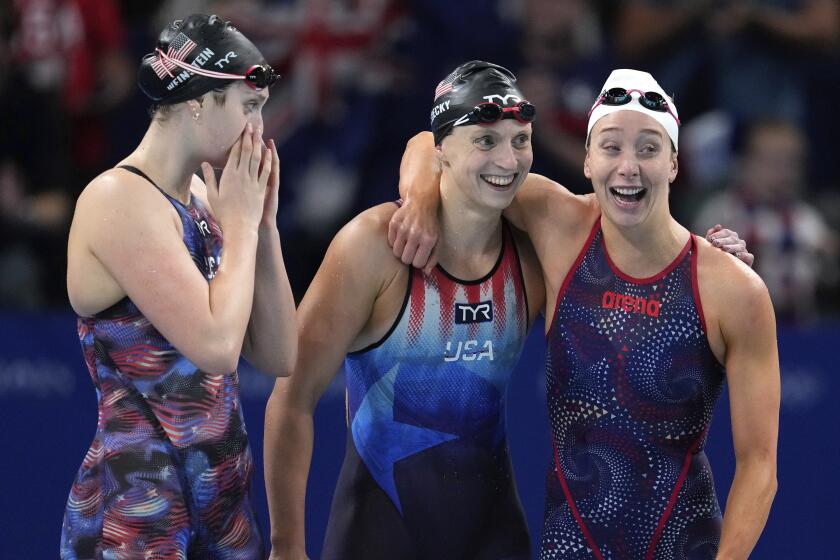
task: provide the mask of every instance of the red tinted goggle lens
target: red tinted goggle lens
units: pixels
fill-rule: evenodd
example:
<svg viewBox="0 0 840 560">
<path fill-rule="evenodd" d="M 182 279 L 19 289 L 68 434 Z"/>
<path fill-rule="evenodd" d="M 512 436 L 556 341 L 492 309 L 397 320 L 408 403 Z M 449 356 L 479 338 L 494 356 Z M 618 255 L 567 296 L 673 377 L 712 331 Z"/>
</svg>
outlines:
<svg viewBox="0 0 840 560">
<path fill-rule="evenodd" d="M 275 73 L 272 67 L 268 65 L 254 65 L 248 69 L 245 75 L 245 83 L 251 87 L 258 90 L 271 86 L 279 79 L 279 75 Z"/>
<path fill-rule="evenodd" d="M 527 123 L 533 122 L 536 112 L 535 107 L 526 101 L 523 101 L 512 107 L 505 108 L 498 104 L 490 102 L 480 103 L 470 114 L 470 120 L 482 124 L 492 124 L 504 118 L 514 118 L 521 122 Z"/>
</svg>

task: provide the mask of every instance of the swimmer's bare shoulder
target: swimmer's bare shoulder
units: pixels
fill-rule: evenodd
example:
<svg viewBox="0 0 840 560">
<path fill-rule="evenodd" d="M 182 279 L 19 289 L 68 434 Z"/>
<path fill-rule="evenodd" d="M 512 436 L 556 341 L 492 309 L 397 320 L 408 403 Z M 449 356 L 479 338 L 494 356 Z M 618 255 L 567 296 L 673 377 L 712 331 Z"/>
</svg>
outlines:
<svg viewBox="0 0 840 560">
<path fill-rule="evenodd" d="M 362 348 L 382 337 L 392 323 L 405 295 L 408 268 L 393 255 L 387 239 L 388 222 L 398 206 L 388 202 L 361 212 L 338 232 L 331 243 L 319 269 L 300 305 L 298 313 L 301 341 L 307 338 L 318 339 L 330 332 L 335 346 L 342 349 L 344 353 Z"/>
<path fill-rule="evenodd" d="M 182 242 L 182 227 L 174 208 L 151 184 L 143 178 L 126 170 L 114 168 L 104 172 L 89 183 L 82 192 L 76 204 L 68 242 L 68 267 L 67 276 L 68 294 L 72 307 L 80 316 L 87 316 L 103 310 L 127 295 L 125 282 L 135 271 L 153 268 L 172 253 L 186 252 Z"/>
</svg>

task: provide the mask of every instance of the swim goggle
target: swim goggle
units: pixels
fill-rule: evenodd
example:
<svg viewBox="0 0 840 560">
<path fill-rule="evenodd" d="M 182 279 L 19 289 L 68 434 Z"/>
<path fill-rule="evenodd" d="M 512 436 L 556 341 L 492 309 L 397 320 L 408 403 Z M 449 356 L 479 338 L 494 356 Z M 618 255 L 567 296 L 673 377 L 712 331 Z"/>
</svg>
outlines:
<svg viewBox="0 0 840 560">
<path fill-rule="evenodd" d="M 646 92 L 636 89 L 632 89 L 628 90 L 620 87 L 615 87 L 608 90 L 603 91 L 590 110 L 588 116 L 601 104 L 609 106 L 620 106 L 630 103 L 633 98 L 631 94 L 635 92 L 639 94 L 638 101 L 640 105 L 649 110 L 659 112 L 667 112 L 674 118 L 678 125 L 680 125 L 680 121 L 676 114 L 672 111 L 665 97 L 656 92 L 650 91 Z"/>
<path fill-rule="evenodd" d="M 526 101 L 522 101 L 511 107 L 505 107 L 493 102 L 483 102 L 479 104 L 472 110 L 453 123 L 453 126 L 472 124 L 489 125 L 506 118 L 514 118 L 522 123 L 530 123 L 534 121 L 536 112 L 535 106 Z"/>
<path fill-rule="evenodd" d="M 192 73 L 212 78 L 234 80 L 244 80 L 248 86 L 258 91 L 274 84 L 280 77 L 271 66 L 267 64 L 250 66 L 244 75 L 219 72 L 200 68 L 169 56 L 157 47 L 156 52 L 161 59 Z M 164 63 L 167 73 L 171 74 Z"/>
</svg>

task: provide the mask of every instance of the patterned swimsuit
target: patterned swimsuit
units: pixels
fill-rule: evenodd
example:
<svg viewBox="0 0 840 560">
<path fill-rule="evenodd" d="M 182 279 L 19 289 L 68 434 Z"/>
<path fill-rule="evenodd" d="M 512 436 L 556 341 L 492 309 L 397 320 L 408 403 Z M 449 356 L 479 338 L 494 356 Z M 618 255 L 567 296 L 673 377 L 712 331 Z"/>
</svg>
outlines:
<svg viewBox="0 0 840 560">
<path fill-rule="evenodd" d="M 196 559 L 252 560 L 264 557 L 261 537 L 248 494 L 253 467 L 240 402 L 237 372 L 220 375 L 204 373 L 173 347 L 127 297 L 93 317 L 79 317 L 78 330 L 85 360 L 97 392 L 98 416 L 96 435 L 73 484 L 64 517 L 61 541 L 61 559 L 177 560 Z M 185 244 L 198 268 L 209 282 L 218 268 L 222 245 L 222 232 L 195 195 L 187 207 L 167 195 L 182 220 Z M 138 169 L 126 167 L 130 171 L 144 176 Z"/>
<path fill-rule="evenodd" d="M 546 505 L 541 550 L 541 559 L 642 559 L 681 560 L 714 558 L 720 537 L 721 515 L 714 488 L 711 470 L 703 450 L 714 404 L 720 393 L 725 373 L 709 347 L 697 284 L 697 246 L 693 235 L 670 267 L 647 279 L 632 278 L 616 268 L 606 251 L 599 219 L 559 293 L 556 310 L 547 337 L 547 394 L 555 460 L 547 475 Z"/>
</svg>

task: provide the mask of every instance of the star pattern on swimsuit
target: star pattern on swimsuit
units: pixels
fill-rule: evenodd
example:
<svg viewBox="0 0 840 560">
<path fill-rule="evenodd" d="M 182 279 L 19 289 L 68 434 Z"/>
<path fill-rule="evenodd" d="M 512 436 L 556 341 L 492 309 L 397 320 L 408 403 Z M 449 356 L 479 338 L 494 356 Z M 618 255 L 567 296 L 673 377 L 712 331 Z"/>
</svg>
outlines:
<svg viewBox="0 0 840 560">
<path fill-rule="evenodd" d="M 394 466 L 399 460 L 440 444 L 457 438 L 459 436 L 401 422 L 394 420 L 393 403 L 394 387 L 400 364 L 396 364 L 376 383 L 367 392 L 354 418 L 351 429 L 356 448 L 379 486 L 384 489 L 401 513 L 402 509 L 396 487 L 394 476 Z"/>
</svg>

